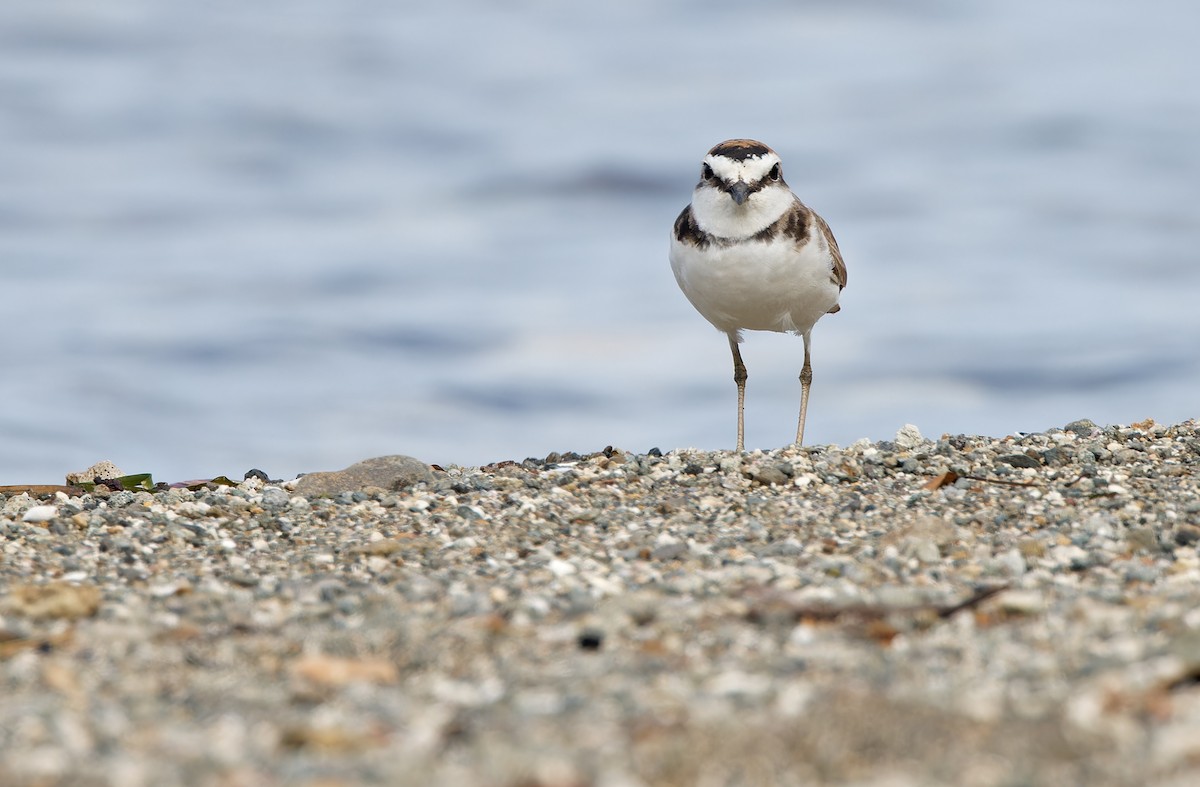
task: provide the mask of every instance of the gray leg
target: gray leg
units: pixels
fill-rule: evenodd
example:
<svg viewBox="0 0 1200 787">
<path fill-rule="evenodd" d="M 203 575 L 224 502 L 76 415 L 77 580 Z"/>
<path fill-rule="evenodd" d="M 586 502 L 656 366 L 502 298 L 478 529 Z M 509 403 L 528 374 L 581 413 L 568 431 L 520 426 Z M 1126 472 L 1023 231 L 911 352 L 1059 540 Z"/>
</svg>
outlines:
<svg viewBox="0 0 1200 787">
<path fill-rule="evenodd" d="M 804 363 L 799 378 L 801 383 L 802 391 L 798 426 L 796 440 L 796 445 L 802 445 L 805 427 L 806 414 L 812 378 L 812 372 L 810 360 L 810 333 L 805 333 L 803 337 L 804 345 Z"/>
<path fill-rule="evenodd" d="M 745 386 L 748 375 L 741 357 L 736 334 L 730 333 L 729 338 L 730 347 L 732 352 L 734 368 L 734 380 L 738 389 L 737 412 L 737 443 L 736 450 L 740 452 L 744 451 L 744 410 Z"/>
</svg>

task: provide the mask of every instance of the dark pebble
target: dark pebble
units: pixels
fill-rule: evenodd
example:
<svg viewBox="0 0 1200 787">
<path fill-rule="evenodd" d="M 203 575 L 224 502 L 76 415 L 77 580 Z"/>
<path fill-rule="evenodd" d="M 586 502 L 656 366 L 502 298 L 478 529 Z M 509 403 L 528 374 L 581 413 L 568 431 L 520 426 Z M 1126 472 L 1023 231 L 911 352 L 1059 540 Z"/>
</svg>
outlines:
<svg viewBox="0 0 1200 787">
<path fill-rule="evenodd" d="M 998 456 L 995 461 L 1007 464 L 1013 467 L 1022 468 L 1039 468 L 1041 466 L 1038 460 L 1025 454 L 1016 453 L 1012 454 Z"/>
<path fill-rule="evenodd" d="M 583 650 L 594 651 L 598 650 L 602 647 L 604 638 L 603 633 L 595 630 L 585 630 L 579 635 L 578 642 L 579 647 Z"/>
<path fill-rule="evenodd" d="M 1180 546 L 1189 546 L 1200 542 L 1200 527 L 1189 525 L 1182 525 L 1175 530 L 1173 538 L 1175 543 Z"/>
<path fill-rule="evenodd" d="M 1064 431 L 1069 431 L 1081 437 L 1091 436 L 1098 428 L 1097 425 L 1089 419 L 1080 419 L 1067 424 L 1063 427 Z"/>
</svg>

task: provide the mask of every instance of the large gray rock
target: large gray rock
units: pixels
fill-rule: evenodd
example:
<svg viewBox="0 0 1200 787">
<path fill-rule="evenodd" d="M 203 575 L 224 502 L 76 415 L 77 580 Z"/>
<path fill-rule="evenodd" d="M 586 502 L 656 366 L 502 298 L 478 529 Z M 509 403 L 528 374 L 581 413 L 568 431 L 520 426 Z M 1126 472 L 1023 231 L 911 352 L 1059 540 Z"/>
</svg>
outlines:
<svg viewBox="0 0 1200 787">
<path fill-rule="evenodd" d="M 341 471 L 317 472 L 305 475 L 297 481 L 295 490 L 298 494 L 312 497 L 329 496 L 376 487 L 391 491 L 406 489 L 420 482 L 430 482 L 434 480 L 433 472 L 428 465 L 412 457 L 401 455 L 392 455 L 368 459 L 352 465 Z"/>
</svg>

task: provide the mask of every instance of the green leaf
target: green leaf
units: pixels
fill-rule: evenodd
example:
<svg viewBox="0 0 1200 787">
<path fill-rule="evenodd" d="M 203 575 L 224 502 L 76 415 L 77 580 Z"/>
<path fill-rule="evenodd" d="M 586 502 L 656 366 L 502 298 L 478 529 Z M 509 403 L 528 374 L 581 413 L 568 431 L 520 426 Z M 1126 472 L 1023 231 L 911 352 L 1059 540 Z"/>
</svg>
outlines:
<svg viewBox="0 0 1200 787">
<path fill-rule="evenodd" d="M 122 490 L 133 491 L 154 491 L 154 484 L 150 473 L 128 475 L 113 479 L 102 479 L 98 482 L 111 488 L 118 484 Z M 76 485 L 90 493 L 95 492 L 96 481 L 80 482 Z"/>
<path fill-rule="evenodd" d="M 121 485 L 123 489 L 130 491 L 154 491 L 154 484 L 150 473 L 127 475 L 116 479 Z"/>
</svg>

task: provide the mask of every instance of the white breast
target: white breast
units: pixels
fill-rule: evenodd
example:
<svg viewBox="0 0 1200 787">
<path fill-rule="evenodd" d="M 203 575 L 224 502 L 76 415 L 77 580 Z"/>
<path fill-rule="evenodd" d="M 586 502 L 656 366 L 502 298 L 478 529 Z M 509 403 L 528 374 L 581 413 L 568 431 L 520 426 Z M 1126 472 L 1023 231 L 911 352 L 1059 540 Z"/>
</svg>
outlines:
<svg viewBox="0 0 1200 787">
<path fill-rule="evenodd" d="M 763 241 L 749 240 L 727 246 L 715 244 L 700 248 L 672 239 L 670 260 L 677 282 L 693 306 L 718 329 L 727 333 L 748 330 L 805 333 L 839 301 L 840 289 L 831 279 L 832 257 L 822 237 L 816 233 L 798 250 L 790 239 Z"/>
</svg>

